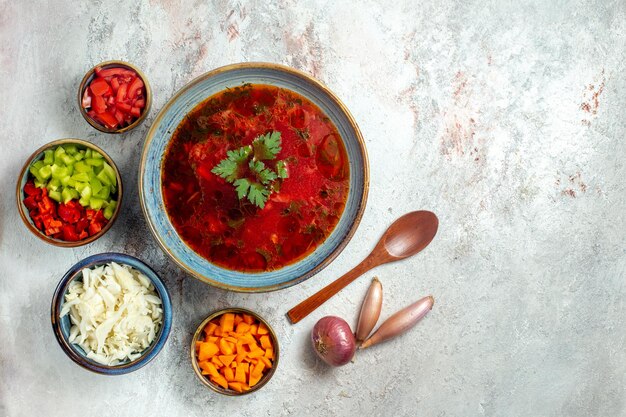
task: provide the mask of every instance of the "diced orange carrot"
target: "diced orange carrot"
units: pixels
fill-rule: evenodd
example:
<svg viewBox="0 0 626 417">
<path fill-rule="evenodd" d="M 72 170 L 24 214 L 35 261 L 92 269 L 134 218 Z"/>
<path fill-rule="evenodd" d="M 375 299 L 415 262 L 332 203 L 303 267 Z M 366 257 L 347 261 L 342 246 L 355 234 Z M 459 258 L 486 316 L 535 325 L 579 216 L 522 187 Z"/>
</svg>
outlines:
<svg viewBox="0 0 626 417">
<path fill-rule="evenodd" d="M 223 374 L 225 379 L 230 382 L 234 381 L 234 373 L 233 368 L 227 366 L 223 368 Z"/>
<path fill-rule="evenodd" d="M 263 349 L 267 349 L 272 347 L 272 344 L 269 335 L 262 335 L 259 340 L 261 345 Z"/>
<path fill-rule="evenodd" d="M 245 371 L 244 364 L 239 364 L 236 369 L 235 373 L 235 377 L 234 380 L 240 382 L 246 382 L 246 373 Z"/>
<path fill-rule="evenodd" d="M 229 355 L 233 354 L 233 351 L 229 344 L 226 340 L 222 338 L 219 343 L 219 351 L 221 351 L 221 353 L 225 355 Z"/>
<path fill-rule="evenodd" d="M 265 324 L 261 323 L 258 326 L 258 328 L 257 333 L 260 335 L 264 335 L 269 333 L 269 331 Z"/>
<path fill-rule="evenodd" d="M 250 360 L 249 358 L 249 363 L 254 365 L 258 363 L 258 359 L 256 358 L 251 358 Z"/>
<path fill-rule="evenodd" d="M 251 315 L 243 313 L 243 322 L 247 323 L 247 324 L 251 325 L 255 322 L 255 318 Z"/>
<path fill-rule="evenodd" d="M 223 337 L 223 339 L 229 342 L 233 343 L 237 343 L 238 341 L 238 339 L 234 337 L 230 336 L 226 336 L 228 337 Z"/>
<path fill-rule="evenodd" d="M 217 346 L 213 343 L 204 342 L 199 346 L 198 359 L 200 361 L 204 361 L 209 359 L 216 354 L 219 350 Z"/>
<path fill-rule="evenodd" d="M 217 336 L 208 336 L 205 341 L 208 342 L 217 344 L 219 341 L 219 337 Z"/>
<path fill-rule="evenodd" d="M 262 373 L 258 375 L 251 375 L 248 381 L 249 386 L 252 387 L 258 383 L 262 376 Z"/>
<path fill-rule="evenodd" d="M 247 358 L 247 352 L 243 351 L 243 352 L 237 354 L 234 362 L 241 363 Z"/>
<path fill-rule="evenodd" d="M 265 354 L 264 356 L 269 359 L 272 359 L 273 361 L 274 357 L 273 348 L 268 348 L 267 350 L 266 348 Z"/>
<path fill-rule="evenodd" d="M 236 328 L 236 333 L 242 334 L 247 333 L 250 329 L 250 325 L 244 322 L 242 322 L 238 324 Z"/>
<path fill-rule="evenodd" d="M 229 382 L 228 386 L 237 392 L 242 393 L 243 391 L 242 383 L 240 382 Z"/>
<path fill-rule="evenodd" d="M 209 322 L 207 326 L 206 326 L 204 330 L 206 335 L 209 336 L 213 335 L 215 330 L 218 326 L 214 323 L 213 322 Z"/>
<path fill-rule="evenodd" d="M 245 347 L 245 342 L 242 340 L 240 340 L 236 345 L 236 351 L 239 355 L 239 353 L 248 352 L 249 350 L 249 349 Z"/>
<path fill-rule="evenodd" d="M 253 324 L 250 326 L 250 330 L 249 333 L 253 335 L 257 335 L 258 330 L 258 326 L 257 324 Z"/>
<path fill-rule="evenodd" d="M 246 355 L 250 358 L 257 358 L 265 355 L 265 351 L 261 350 L 263 349 L 258 349 L 253 350 Z"/>
<path fill-rule="evenodd" d="M 228 383 L 224 377 L 218 374 L 219 375 L 215 376 L 211 375 L 210 380 L 217 384 L 221 386 L 225 389 L 228 389 Z"/>
<path fill-rule="evenodd" d="M 208 369 L 207 364 L 211 362 L 208 361 L 201 361 L 203 362 L 198 362 L 198 366 L 202 369 L 204 375 L 205 371 L 208 375 Z"/>
<path fill-rule="evenodd" d="M 241 322 L 243 321 L 243 317 L 241 315 L 237 314 L 236 314 L 234 318 L 234 325 L 236 326 Z"/>
<path fill-rule="evenodd" d="M 198 365 L 200 366 L 202 370 L 206 371 L 210 375 L 214 376 L 219 374 L 214 364 L 208 361 L 203 361 L 205 362 L 200 362 Z"/>
<path fill-rule="evenodd" d="M 221 327 L 217 327 L 214 331 L 213 335 L 218 336 L 222 336 L 222 329 Z"/>
<path fill-rule="evenodd" d="M 250 375 L 253 376 L 259 376 L 262 374 L 265 367 L 265 364 L 261 361 L 259 361 L 250 372 Z"/>
<path fill-rule="evenodd" d="M 266 368 L 272 368 L 272 364 L 271 360 L 263 356 L 258 358 L 258 359 L 264 363 Z"/>
<path fill-rule="evenodd" d="M 231 362 L 235 359 L 236 355 L 220 355 L 219 358 L 221 362 L 224 366 L 229 366 Z"/>
<path fill-rule="evenodd" d="M 234 328 L 234 316 L 236 316 L 232 313 L 224 313 L 220 318 L 220 326 L 222 330 L 222 333 L 232 331 Z"/>
<path fill-rule="evenodd" d="M 216 367 L 220 368 L 224 366 L 224 365 L 220 360 L 217 355 L 216 355 L 211 358 L 211 361 Z"/>
<path fill-rule="evenodd" d="M 230 368 L 236 368 L 238 364 L 236 361 L 232 361 L 230 366 L 232 367 Z"/>
</svg>

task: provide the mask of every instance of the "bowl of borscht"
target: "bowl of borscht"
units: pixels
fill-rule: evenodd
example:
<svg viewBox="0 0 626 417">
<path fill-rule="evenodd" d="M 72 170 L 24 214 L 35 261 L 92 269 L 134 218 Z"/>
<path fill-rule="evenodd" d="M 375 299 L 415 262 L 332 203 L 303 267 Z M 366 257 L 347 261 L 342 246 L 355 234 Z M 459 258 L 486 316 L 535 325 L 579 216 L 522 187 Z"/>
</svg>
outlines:
<svg viewBox="0 0 626 417">
<path fill-rule="evenodd" d="M 257 292 L 276 290 L 304 281 L 328 265 L 345 247 L 357 228 L 365 207 L 369 183 L 369 166 L 363 138 L 355 121 L 343 103 L 324 85 L 309 75 L 291 68 L 271 63 L 241 63 L 218 68 L 193 80 L 174 95 L 158 114 L 146 137 L 139 167 L 140 202 L 150 229 L 162 249 L 182 268 L 194 277 L 217 287 L 236 291 Z"/>
</svg>

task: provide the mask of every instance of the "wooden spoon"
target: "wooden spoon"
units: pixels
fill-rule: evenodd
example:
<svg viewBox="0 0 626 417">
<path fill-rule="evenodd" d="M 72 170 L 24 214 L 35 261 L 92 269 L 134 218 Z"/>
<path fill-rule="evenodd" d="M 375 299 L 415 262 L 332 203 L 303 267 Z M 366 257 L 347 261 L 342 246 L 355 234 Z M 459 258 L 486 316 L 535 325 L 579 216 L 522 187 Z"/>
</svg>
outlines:
<svg viewBox="0 0 626 417">
<path fill-rule="evenodd" d="M 438 219 L 435 214 L 429 211 L 415 211 L 406 214 L 399 218 L 388 228 L 370 254 L 359 264 L 350 271 L 288 311 L 287 315 L 293 324 L 297 323 L 342 289 L 364 273 L 375 267 L 383 264 L 400 260 L 418 253 L 426 247 L 436 235 L 438 227 Z"/>
</svg>

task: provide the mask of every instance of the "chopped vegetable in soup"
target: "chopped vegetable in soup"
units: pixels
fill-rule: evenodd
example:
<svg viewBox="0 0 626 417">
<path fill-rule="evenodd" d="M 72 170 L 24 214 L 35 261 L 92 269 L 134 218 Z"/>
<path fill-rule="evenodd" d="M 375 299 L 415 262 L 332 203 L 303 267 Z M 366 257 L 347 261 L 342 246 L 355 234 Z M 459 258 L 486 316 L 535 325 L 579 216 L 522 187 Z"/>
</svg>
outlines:
<svg viewBox="0 0 626 417">
<path fill-rule="evenodd" d="M 349 167 L 345 147 L 336 128 L 318 107 L 305 98 L 291 91 L 273 86 L 247 84 L 215 94 L 200 104 L 183 120 L 174 133 L 164 158 L 162 184 L 166 210 L 174 227 L 183 240 L 202 257 L 225 268 L 242 271 L 269 271 L 293 263 L 309 254 L 330 235 L 344 210 L 349 186 Z"/>
</svg>

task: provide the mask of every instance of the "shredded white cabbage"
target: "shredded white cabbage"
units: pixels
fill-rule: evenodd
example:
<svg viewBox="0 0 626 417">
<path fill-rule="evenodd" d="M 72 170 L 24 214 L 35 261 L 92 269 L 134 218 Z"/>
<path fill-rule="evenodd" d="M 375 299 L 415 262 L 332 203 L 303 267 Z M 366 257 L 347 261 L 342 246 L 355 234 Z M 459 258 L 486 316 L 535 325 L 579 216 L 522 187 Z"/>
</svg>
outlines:
<svg viewBox="0 0 626 417">
<path fill-rule="evenodd" d="M 129 266 L 112 263 L 92 269 L 82 269 L 82 281 L 74 281 L 70 284 L 61 313 L 61 318 L 69 313 L 72 324 L 68 342 L 77 344 L 87 353 L 87 357 L 99 363 L 107 365 L 115 365 L 138 358 L 141 354 L 154 340 L 162 323 L 163 312 L 161 306 L 161 301 L 150 280 L 139 271 Z"/>
</svg>

